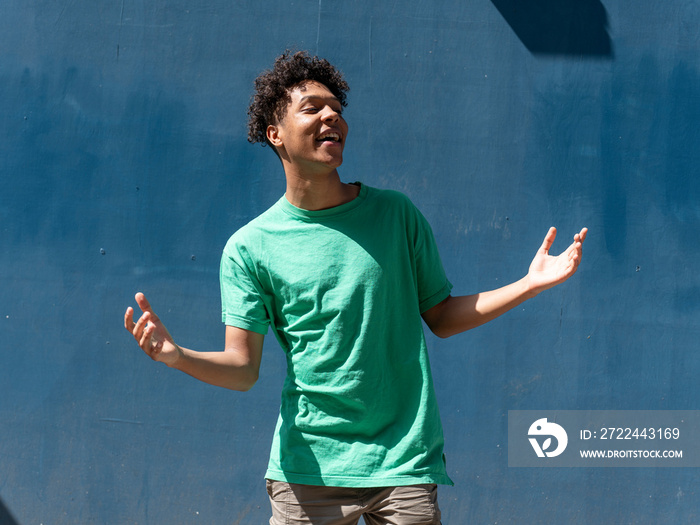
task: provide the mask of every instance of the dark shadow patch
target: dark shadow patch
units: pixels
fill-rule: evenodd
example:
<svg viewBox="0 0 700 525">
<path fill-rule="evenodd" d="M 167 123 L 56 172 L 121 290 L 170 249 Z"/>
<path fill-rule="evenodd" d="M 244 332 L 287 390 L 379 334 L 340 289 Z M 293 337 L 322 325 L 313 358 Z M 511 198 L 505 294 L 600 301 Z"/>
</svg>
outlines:
<svg viewBox="0 0 700 525">
<path fill-rule="evenodd" d="M 606 10 L 602 3 L 598 0 L 492 0 L 493 3 L 528 50 L 534 54 L 574 56 L 584 56 L 612 58 L 613 54 L 611 39 L 608 33 L 608 19 Z"/>
<path fill-rule="evenodd" d="M 14 518 L 1 499 L 0 500 L 0 525 L 19 525 L 15 518 Z"/>
</svg>

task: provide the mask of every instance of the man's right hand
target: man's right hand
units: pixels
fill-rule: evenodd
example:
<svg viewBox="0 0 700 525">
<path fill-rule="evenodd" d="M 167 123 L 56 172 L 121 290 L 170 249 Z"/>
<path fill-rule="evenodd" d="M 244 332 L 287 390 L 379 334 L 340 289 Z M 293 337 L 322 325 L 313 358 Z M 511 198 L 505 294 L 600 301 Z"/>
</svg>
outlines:
<svg viewBox="0 0 700 525">
<path fill-rule="evenodd" d="M 137 303 L 143 313 L 135 323 L 133 319 L 134 310 L 130 307 L 127 308 L 124 319 L 124 326 L 134 337 L 142 350 L 155 361 L 162 362 L 170 366 L 174 365 L 182 355 L 182 350 L 177 346 L 169 333 L 159 318 L 153 311 L 151 306 L 144 294 L 139 292 L 135 297 Z"/>
</svg>

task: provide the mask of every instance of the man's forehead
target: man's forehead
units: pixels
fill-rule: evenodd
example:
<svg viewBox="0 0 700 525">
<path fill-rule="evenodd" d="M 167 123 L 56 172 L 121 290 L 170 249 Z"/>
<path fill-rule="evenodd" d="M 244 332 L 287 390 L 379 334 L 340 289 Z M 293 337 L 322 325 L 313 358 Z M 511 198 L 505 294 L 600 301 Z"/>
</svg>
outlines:
<svg viewBox="0 0 700 525">
<path fill-rule="evenodd" d="M 289 93 L 292 101 L 303 102 L 309 99 L 315 98 L 319 98 L 333 100 L 339 100 L 335 95 L 334 96 L 328 87 L 321 83 L 316 81 L 307 81 L 292 88 Z"/>
</svg>

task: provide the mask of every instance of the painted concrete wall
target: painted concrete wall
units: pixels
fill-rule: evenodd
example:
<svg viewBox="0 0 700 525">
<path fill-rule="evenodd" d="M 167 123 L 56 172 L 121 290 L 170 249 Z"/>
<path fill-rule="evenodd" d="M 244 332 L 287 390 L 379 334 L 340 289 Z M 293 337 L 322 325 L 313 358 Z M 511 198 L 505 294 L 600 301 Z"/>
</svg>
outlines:
<svg viewBox="0 0 700 525">
<path fill-rule="evenodd" d="M 261 380 L 249 394 L 218 390 L 148 361 L 122 328 L 123 312 L 137 290 L 145 291 L 180 343 L 201 349 L 222 349 L 218 280 L 219 253 L 231 233 L 272 204 L 285 188 L 279 163 L 270 151 L 245 142 L 245 114 L 253 78 L 287 47 L 306 49 L 330 59 L 343 70 L 352 88 L 346 114 L 351 130 L 342 177 L 406 192 L 432 222 L 455 293 L 471 293 L 521 278 L 549 225 L 560 227 L 559 250 L 583 224 L 590 228 L 584 262 L 576 278 L 485 327 L 444 341 L 428 337 L 446 435 L 448 466 L 456 486 L 440 490 L 445 523 L 694 523 L 700 521 L 697 469 L 508 469 L 506 412 L 518 409 L 698 409 L 700 280 L 697 271 L 700 214 L 700 3 L 696 1 L 543 0 L 531 3 L 502 0 L 378 2 L 360 1 L 92 1 L 5 0 L 0 12 L 0 519 L 6 524 L 265 523 L 269 513 L 263 478 L 284 370 L 284 360 L 272 336 L 267 338 Z"/>
</svg>

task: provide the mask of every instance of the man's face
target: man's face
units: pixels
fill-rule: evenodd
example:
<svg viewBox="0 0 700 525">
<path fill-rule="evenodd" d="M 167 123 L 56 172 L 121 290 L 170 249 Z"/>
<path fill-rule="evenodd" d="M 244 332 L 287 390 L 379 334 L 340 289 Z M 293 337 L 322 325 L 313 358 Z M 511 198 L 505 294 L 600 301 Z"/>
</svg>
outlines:
<svg viewBox="0 0 700 525">
<path fill-rule="evenodd" d="M 311 169 L 321 167 L 335 169 L 342 164 L 342 154 L 349 127 L 342 116 L 342 105 L 325 85 L 310 81 L 293 88 L 289 95 L 291 99 L 281 121 L 275 125 L 268 127 L 268 139 L 276 147 L 282 158 L 302 169 Z"/>
</svg>

